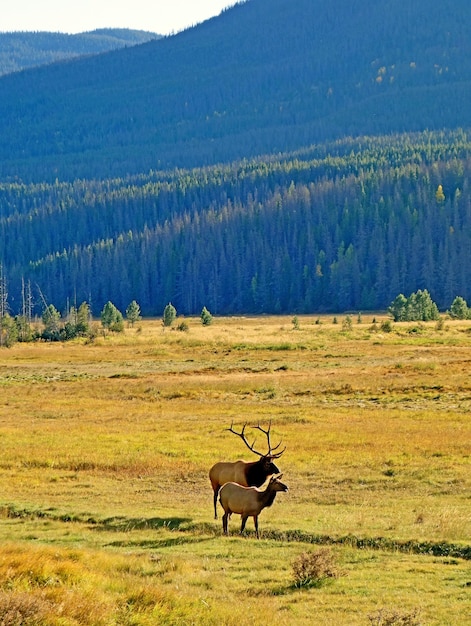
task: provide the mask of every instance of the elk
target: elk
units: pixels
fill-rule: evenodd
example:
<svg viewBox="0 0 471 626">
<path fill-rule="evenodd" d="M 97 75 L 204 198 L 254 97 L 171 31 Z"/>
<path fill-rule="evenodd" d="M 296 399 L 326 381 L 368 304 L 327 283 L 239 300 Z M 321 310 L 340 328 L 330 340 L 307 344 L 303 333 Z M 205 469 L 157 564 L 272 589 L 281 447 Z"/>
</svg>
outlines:
<svg viewBox="0 0 471 626">
<path fill-rule="evenodd" d="M 218 494 L 222 486 L 228 482 L 233 482 L 246 487 L 259 487 L 266 481 L 268 477 L 280 472 L 279 468 L 273 463 L 273 459 L 278 459 L 286 449 L 276 452 L 281 444 L 281 440 L 275 447 L 271 447 L 270 436 L 271 422 L 265 431 L 259 424 L 254 427 L 264 433 L 267 437 L 268 449 L 266 455 L 254 449 L 255 439 L 252 445 L 248 442 L 245 433 L 247 423 L 245 423 L 240 433 L 234 430 L 233 422 L 228 430 L 241 438 L 249 449 L 260 457 L 257 461 L 248 461 L 240 460 L 233 462 L 218 462 L 210 469 L 209 476 L 214 494 L 214 516 L 217 520 L 217 500 Z"/>
<path fill-rule="evenodd" d="M 271 476 L 268 486 L 263 490 L 257 487 L 245 487 L 232 482 L 225 483 L 220 491 L 220 502 L 224 510 L 224 514 L 222 519 L 224 535 L 228 535 L 228 520 L 233 512 L 241 515 L 241 527 L 240 532 L 241 534 L 244 530 L 248 516 L 253 516 L 256 535 L 259 539 L 258 520 L 258 516 L 263 509 L 272 505 L 275 499 L 277 492 L 284 492 L 288 491 L 287 485 L 281 482 L 282 474 Z"/>
</svg>

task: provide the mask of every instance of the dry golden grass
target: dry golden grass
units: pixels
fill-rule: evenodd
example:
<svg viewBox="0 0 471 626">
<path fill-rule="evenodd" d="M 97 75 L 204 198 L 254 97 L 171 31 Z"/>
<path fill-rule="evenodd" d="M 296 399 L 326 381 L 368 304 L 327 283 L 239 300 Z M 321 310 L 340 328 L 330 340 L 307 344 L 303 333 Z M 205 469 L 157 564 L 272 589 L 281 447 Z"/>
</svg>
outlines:
<svg viewBox="0 0 471 626">
<path fill-rule="evenodd" d="M 471 465 L 471 335 L 469 323 L 447 321 L 443 330 L 432 324 L 396 324 L 392 333 L 378 331 L 382 320 L 365 316 L 347 332 L 329 318 L 300 317 L 297 330 L 289 317 L 215 319 L 209 328 L 189 318 L 189 332 L 163 330 L 158 320 L 148 320 L 121 335 L 100 337 L 92 344 L 77 343 L 19 345 L 0 352 L 0 481 L 0 539 L 9 542 L 0 549 L 0 617 L 20 612 L 25 624 L 264 624 L 269 614 L 280 624 L 369 624 L 368 616 L 381 609 L 420 610 L 426 624 L 460 624 L 459 616 L 471 615 L 469 559 L 438 551 L 435 556 L 412 553 L 422 545 L 471 547 Z M 248 539 L 236 536 L 237 519 L 231 521 L 232 537 L 221 538 L 220 520 L 212 520 L 212 494 L 206 473 L 217 459 L 251 458 L 241 441 L 225 430 L 230 425 L 272 422 L 272 441 L 282 439 L 287 449 L 279 463 L 291 490 L 260 515 L 261 542 L 253 540 L 250 521 Z M 290 565 L 306 548 L 306 541 L 331 542 L 345 576 L 320 589 L 294 590 Z M 383 549 L 360 549 L 349 537 L 362 541 L 383 540 Z M 256 446 L 265 446 L 260 432 Z M 40 617 L 28 623 L 30 612 Z"/>
</svg>

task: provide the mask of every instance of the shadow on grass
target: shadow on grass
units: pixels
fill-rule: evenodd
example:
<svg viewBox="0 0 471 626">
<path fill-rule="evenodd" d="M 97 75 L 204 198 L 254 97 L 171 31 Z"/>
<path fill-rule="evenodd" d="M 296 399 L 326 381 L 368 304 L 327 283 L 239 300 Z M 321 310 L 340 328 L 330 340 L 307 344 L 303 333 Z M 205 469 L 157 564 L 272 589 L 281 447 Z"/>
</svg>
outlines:
<svg viewBox="0 0 471 626">
<path fill-rule="evenodd" d="M 444 542 L 405 540 L 398 540 L 386 537 L 359 537 L 354 535 L 340 536 L 336 537 L 327 535 L 312 534 L 297 530 L 283 532 L 273 531 L 265 532 L 265 538 L 280 541 L 324 545 L 344 545 L 359 549 L 368 549 L 443 557 L 453 557 L 471 560 L 471 545 L 456 544 Z"/>
<path fill-rule="evenodd" d="M 186 530 L 192 518 L 175 517 L 163 518 L 156 517 L 152 518 L 130 518 L 118 516 L 94 522 L 93 527 L 94 530 L 105 532 L 128 532 L 136 530 L 169 529 L 167 530 Z"/>
<path fill-rule="evenodd" d="M 249 590 L 247 594 L 254 597 L 282 596 L 284 596 L 314 589 L 320 589 L 334 584 L 334 580 L 323 578 L 318 580 L 310 580 L 303 584 L 299 584 L 293 583 L 282 586 L 253 591 Z"/>
<path fill-rule="evenodd" d="M 110 542 L 104 545 L 109 547 L 120 548 L 131 548 L 150 549 L 154 550 L 184 545 L 185 544 L 195 544 L 213 540 L 212 537 L 194 537 L 187 534 L 179 534 L 174 537 L 150 540 L 123 540 Z"/>
<path fill-rule="evenodd" d="M 192 527 L 191 518 L 176 517 L 164 518 L 136 518 L 114 517 L 94 523 L 92 529 L 99 532 L 132 533 L 133 531 L 152 530 L 164 530 L 175 531 L 171 537 L 166 537 L 150 539 L 132 539 L 130 533 L 127 538 L 109 542 L 105 545 L 112 547 L 135 547 L 143 549 L 158 549 L 171 547 L 186 544 L 193 544 L 211 540 L 213 537 L 201 532 L 196 536 L 189 533 Z"/>
</svg>

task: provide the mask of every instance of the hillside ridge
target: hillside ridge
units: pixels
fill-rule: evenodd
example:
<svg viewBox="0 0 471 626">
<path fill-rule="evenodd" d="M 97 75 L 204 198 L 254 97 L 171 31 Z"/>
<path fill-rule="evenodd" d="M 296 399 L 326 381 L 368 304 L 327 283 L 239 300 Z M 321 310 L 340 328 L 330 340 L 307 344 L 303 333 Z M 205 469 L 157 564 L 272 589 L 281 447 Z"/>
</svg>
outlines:
<svg viewBox="0 0 471 626">
<path fill-rule="evenodd" d="M 162 36 L 152 32 L 129 29 L 110 29 L 98 29 L 81 33 L 71 34 L 57 32 L 37 31 L 33 32 L 21 31 L 0 32 L 0 76 L 25 69 L 45 65 L 66 59 L 100 53 L 146 42 L 153 39 L 157 39 Z"/>
<path fill-rule="evenodd" d="M 471 126 L 471 41 L 468 35 L 471 22 L 471 4 L 465 0 L 416 0 L 405 7 L 397 3 L 336 0 L 330 3 L 313 0 L 248 0 L 197 26 L 173 36 L 97 56 L 80 59 L 4 77 L 0 81 L 0 179 L 17 175 L 24 180 L 120 176 L 157 168 L 202 166 L 270 153 L 291 151 L 309 144 L 350 136 L 447 129 Z"/>
</svg>

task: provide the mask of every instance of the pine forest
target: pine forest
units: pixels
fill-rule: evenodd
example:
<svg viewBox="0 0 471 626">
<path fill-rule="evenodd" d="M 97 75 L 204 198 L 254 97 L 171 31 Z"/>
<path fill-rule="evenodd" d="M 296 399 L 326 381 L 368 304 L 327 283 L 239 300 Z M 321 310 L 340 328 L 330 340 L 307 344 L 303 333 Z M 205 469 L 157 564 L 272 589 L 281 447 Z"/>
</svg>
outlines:
<svg viewBox="0 0 471 626">
<path fill-rule="evenodd" d="M 21 312 L 21 290 L 25 281 L 63 312 L 72 303 L 88 302 L 95 315 L 109 299 L 123 312 L 132 300 L 137 300 L 144 315 L 159 315 L 170 300 L 181 314 L 199 313 L 204 305 L 214 314 L 352 311 L 385 309 L 398 294 L 427 288 L 440 309 L 447 309 L 457 295 L 471 300 L 471 261 L 470 142 L 464 130 L 451 133 L 404 134 L 389 138 L 346 140 L 275 157 L 184 171 L 157 172 L 122 179 L 31 184 L 7 183 L 0 184 L 0 238 L 6 243 L 3 264 L 13 314 Z M 44 304 L 37 295 L 38 313 Z"/>
</svg>

